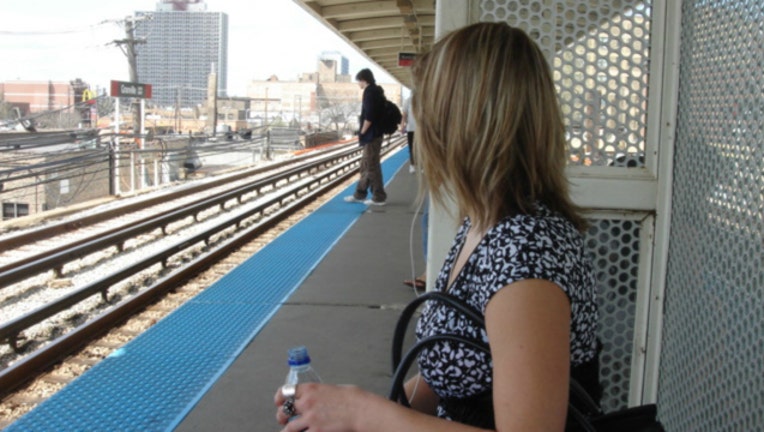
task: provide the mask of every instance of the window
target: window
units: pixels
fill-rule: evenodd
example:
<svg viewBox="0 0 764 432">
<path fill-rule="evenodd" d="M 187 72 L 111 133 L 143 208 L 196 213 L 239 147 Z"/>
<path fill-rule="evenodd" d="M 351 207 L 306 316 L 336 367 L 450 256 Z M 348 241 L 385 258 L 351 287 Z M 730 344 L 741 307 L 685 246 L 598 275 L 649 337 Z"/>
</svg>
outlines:
<svg viewBox="0 0 764 432">
<path fill-rule="evenodd" d="M 28 204 L 18 203 L 3 203 L 2 211 L 3 211 L 2 219 L 5 220 L 11 219 L 19 217 L 26 216 L 29 214 L 29 208 Z"/>
</svg>

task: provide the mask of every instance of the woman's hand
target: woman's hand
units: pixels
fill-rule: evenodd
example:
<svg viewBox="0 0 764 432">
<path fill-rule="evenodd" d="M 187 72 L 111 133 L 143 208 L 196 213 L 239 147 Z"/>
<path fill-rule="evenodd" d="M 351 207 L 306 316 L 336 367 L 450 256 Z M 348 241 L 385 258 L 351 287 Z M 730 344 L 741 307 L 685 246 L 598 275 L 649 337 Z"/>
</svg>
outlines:
<svg viewBox="0 0 764 432">
<path fill-rule="evenodd" d="M 277 407 L 276 417 L 279 424 L 284 425 L 284 432 L 295 432 L 319 430 L 323 432 L 383 432 L 407 430 L 426 432 L 478 431 L 476 428 L 438 418 L 412 409 L 406 408 L 387 399 L 353 386 L 306 383 L 296 386 L 293 402 L 294 412 L 291 416 L 284 412 L 284 404 L 287 400 L 279 389 L 274 397 L 274 402 Z M 430 392 L 425 386 L 417 390 L 421 398 Z"/>
<path fill-rule="evenodd" d="M 294 410 L 293 420 L 289 421 L 290 416 L 285 412 L 284 405 L 286 401 L 280 388 L 276 393 L 274 400 L 277 410 L 276 416 L 278 423 L 285 426 L 284 431 L 301 431 L 307 429 L 317 429 L 323 431 L 356 431 L 357 419 L 364 414 L 362 407 L 366 392 L 355 386 L 342 386 L 313 383 L 305 383 L 296 386 L 293 404 Z"/>
</svg>

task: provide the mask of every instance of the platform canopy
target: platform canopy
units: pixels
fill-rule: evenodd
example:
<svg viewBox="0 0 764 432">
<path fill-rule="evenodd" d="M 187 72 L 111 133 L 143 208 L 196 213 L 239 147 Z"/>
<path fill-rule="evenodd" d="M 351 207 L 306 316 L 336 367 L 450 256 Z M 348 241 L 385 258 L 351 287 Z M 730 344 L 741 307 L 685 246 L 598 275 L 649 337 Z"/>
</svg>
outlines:
<svg viewBox="0 0 764 432">
<path fill-rule="evenodd" d="M 410 87 L 410 67 L 401 65 L 413 54 L 427 51 L 433 42 L 435 21 L 435 0 L 396 0 L 378 1 L 356 0 L 293 0 L 299 5 L 346 41 L 352 46 L 404 85 Z"/>
<path fill-rule="evenodd" d="M 433 43 L 435 32 L 435 0 L 292 0 L 345 40 L 358 51 L 387 72 L 402 84 L 410 87 L 410 66 L 400 65 L 412 55 L 428 51 Z M 554 37 L 541 47 L 549 52 L 558 51 L 571 44 L 607 23 L 616 15 L 627 14 L 635 8 L 644 7 L 646 0 L 620 0 L 605 8 L 601 7 L 602 0 L 556 0 L 551 3 L 534 0 L 530 9 L 547 8 L 553 17 L 554 28 L 564 31 L 552 31 Z M 515 11 L 514 17 L 522 21 L 529 11 Z M 491 21 L 494 17 L 474 17 L 471 22 L 482 20 Z M 582 14 L 586 16 L 583 25 L 581 21 Z"/>
</svg>

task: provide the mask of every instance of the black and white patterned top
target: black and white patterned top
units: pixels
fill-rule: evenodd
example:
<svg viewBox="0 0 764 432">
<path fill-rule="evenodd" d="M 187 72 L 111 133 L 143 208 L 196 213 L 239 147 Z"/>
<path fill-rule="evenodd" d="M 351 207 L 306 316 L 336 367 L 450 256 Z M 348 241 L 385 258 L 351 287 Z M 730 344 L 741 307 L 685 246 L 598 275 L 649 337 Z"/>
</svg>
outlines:
<svg viewBox="0 0 764 432">
<path fill-rule="evenodd" d="M 518 215 L 505 218 L 487 232 L 470 256 L 448 292 L 485 314 L 486 306 L 493 295 L 508 284 L 525 279 L 543 279 L 555 283 L 566 293 L 571 302 L 571 339 L 570 350 L 571 366 L 577 366 L 594 358 L 596 354 L 596 328 L 598 319 L 595 278 L 590 260 L 586 257 L 581 233 L 566 219 L 540 204 L 536 215 Z M 442 342 L 422 351 L 418 359 L 420 373 L 432 390 L 442 398 L 465 398 L 479 394 L 491 388 L 491 363 L 487 356 L 460 343 Z M 452 308 L 440 302 L 428 301 L 416 326 L 417 339 L 439 334 L 452 334 L 474 338 L 489 342 L 484 328 L 479 328 L 470 320 Z M 436 290 L 445 291 L 451 270 L 462 247 L 471 224 L 467 217 L 458 231 L 435 286 Z M 450 418 L 442 404 L 438 410 L 438 416 Z"/>
</svg>

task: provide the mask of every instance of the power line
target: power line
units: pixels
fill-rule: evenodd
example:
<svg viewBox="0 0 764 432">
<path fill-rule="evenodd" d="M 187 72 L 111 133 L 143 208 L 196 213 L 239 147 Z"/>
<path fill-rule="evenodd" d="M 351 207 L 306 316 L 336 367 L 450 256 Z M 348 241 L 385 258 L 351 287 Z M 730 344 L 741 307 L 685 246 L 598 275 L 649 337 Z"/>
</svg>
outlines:
<svg viewBox="0 0 764 432">
<path fill-rule="evenodd" d="M 0 30 L 0 35 L 19 36 L 37 36 L 58 35 L 67 34 L 82 33 L 91 31 L 97 27 L 108 23 L 108 21 L 103 21 L 96 24 L 89 25 L 86 27 L 81 27 L 66 29 L 40 30 L 25 30 L 21 31 L 15 30 Z"/>
</svg>

